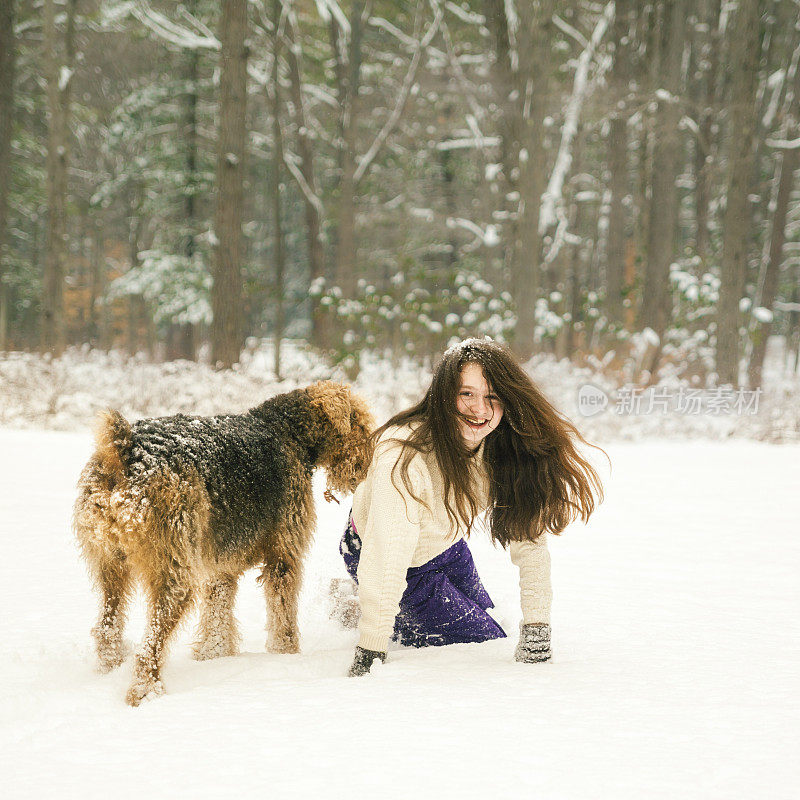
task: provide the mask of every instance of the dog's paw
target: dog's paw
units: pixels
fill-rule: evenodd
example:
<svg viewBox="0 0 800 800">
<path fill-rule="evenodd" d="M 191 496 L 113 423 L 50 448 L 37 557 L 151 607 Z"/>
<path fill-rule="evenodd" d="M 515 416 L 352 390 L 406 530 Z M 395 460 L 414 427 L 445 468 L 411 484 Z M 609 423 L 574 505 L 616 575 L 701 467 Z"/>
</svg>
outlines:
<svg viewBox="0 0 800 800">
<path fill-rule="evenodd" d="M 352 597 L 348 598 L 338 598 L 335 604 L 330 610 L 329 617 L 335 620 L 345 629 L 356 629 L 360 620 L 361 612 L 359 601 L 357 597 Z"/>
<path fill-rule="evenodd" d="M 211 660 L 216 658 L 234 656 L 238 655 L 239 651 L 237 644 L 222 638 L 212 637 L 205 640 L 195 643 L 192 650 L 193 658 L 198 661 Z"/>
<path fill-rule="evenodd" d="M 123 645 L 112 653 L 102 655 L 98 654 L 97 670 L 102 674 L 106 674 L 112 671 L 122 665 L 130 653 L 132 648 L 128 645 Z"/>
<path fill-rule="evenodd" d="M 136 682 L 130 687 L 126 695 L 126 703 L 133 707 L 139 706 L 143 700 L 149 700 L 163 695 L 165 691 L 161 680 L 151 680 Z"/>
<path fill-rule="evenodd" d="M 332 579 L 330 584 L 329 601 L 329 618 L 335 620 L 345 629 L 353 629 L 357 628 L 361 613 L 360 605 L 354 582 L 350 579 Z"/>
<path fill-rule="evenodd" d="M 266 647 L 267 652 L 275 654 L 296 654 L 300 653 L 299 640 L 297 637 L 268 637 Z"/>
<path fill-rule="evenodd" d="M 91 630 L 96 642 L 96 650 L 98 662 L 98 671 L 103 674 L 107 673 L 120 666 L 130 654 L 132 649 L 129 643 L 124 641 L 120 635 L 109 635 L 107 631 L 96 627 Z"/>
</svg>

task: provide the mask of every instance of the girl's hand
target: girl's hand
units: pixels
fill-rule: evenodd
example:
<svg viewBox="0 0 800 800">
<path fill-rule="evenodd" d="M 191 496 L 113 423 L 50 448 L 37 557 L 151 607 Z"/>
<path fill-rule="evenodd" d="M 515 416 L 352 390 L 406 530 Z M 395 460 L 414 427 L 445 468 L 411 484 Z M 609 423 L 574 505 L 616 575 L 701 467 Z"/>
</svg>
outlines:
<svg viewBox="0 0 800 800">
<path fill-rule="evenodd" d="M 369 673 L 372 664 L 377 659 L 383 663 L 386 659 L 386 653 L 377 651 L 367 650 L 357 646 L 353 663 L 347 676 L 352 677 L 361 676 Z"/>
<path fill-rule="evenodd" d="M 531 663 L 547 661 L 551 658 L 551 629 L 549 624 L 541 623 L 521 624 L 520 637 L 515 653 L 515 660 L 519 662 Z"/>
</svg>

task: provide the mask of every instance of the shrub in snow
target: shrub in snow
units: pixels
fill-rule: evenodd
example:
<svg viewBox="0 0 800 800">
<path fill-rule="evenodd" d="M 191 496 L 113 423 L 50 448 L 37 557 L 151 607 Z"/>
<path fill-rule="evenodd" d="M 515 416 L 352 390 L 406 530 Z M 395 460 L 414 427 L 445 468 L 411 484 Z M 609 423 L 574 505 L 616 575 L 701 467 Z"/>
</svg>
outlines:
<svg viewBox="0 0 800 800">
<path fill-rule="evenodd" d="M 380 289 L 362 280 L 358 282 L 355 297 L 345 297 L 338 286 L 325 284 L 324 279 L 317 279 L 311 287 L 310 294 L 330 317 L 336 332 L 333 359 L 334 363 L 345 366 L 352 372 L 364 350 L 391 351 L 396 357 L 405 354 L 419 361 L 443 351 L 451 341 L 471 335 L 487 334 L 503 342 L 515 323 L 515 316 L 511 310 L 511 296 L 505 292 L 499 292 L 475 271 L 465 267 L 440 272 L 433 280 L 429 270 L 413 264 L 407 264 Z"/>
<path fill-rule="evenodd" d="M 208 265 L 201 251 L 196 252 L 191 259 L 185 256 L 162 252 L 158 250 L 140 252 L 141 263 L 112 282 L 107 291 L 106 299 L 111 300 L 128 295 L 141 296 L 150 304 L 155 323 L 210 323 L 212 318 L 210 295 L 212 281 Z"/>
</svg>

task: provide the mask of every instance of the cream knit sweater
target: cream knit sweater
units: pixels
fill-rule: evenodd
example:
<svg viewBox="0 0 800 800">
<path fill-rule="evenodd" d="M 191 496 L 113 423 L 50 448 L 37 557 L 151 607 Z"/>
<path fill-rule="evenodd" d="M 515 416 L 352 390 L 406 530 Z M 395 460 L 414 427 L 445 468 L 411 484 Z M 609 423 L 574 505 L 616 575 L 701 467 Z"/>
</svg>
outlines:
<svg viewBox="0 0 800 800">
<path fill-rule="evenodd" d="M 398 465 L 393 486 L 391 475 L 403 447 L 396 439 L 405 440 L 412 428 L 395 426 L 385 432 L 378 443 L 366 478 L 354 492 L 352 516 L 362 543 L 358 572 L 361 611 L 359 644 L 362 648 L 386 652 L 405 585 L 407 568 L 421 566 L 443 552 L 464 536 L 464 525 L 454 531 L 445 509 L 443 480 L 434 454 L 416 453 L 409 466 L 409 476 L 415 494 L 424 500 L 428 508 L 414 500 L 406 489 Z M 509 548 L 512 562 L 519 568 L 523 622 L 528 623 L 549 623 L 551 602 L 550 561 L 545 535 L 540 535 L 535 542 L 513 542 Z M 471 459 L 471 472 L 484 508 L 488 505 L 488 479 L 483 465 L 483 441 L 478 451 Z"/>
</svg>

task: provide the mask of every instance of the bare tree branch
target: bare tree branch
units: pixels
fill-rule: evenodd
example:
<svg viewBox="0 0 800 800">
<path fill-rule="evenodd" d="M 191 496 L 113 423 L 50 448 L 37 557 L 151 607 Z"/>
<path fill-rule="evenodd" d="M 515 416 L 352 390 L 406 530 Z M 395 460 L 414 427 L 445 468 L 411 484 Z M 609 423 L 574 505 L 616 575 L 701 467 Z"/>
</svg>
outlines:
<svg viewBox="0 0 800 800">
<path fill-rule="evenodd" d="M 556 209 L 563 201 L 563 185 L 572 162 L 571 147 L 577 131 L 580 113 L 584 99 L 587 93 L 588 83 L 587 79 L 589 70 L 595 51 L 613 18 L 615 5 L 613 1 L 608 3 L 595 28 L 588 46 L 579 58 L 571 96 L 567 104 L 560 145 L 555 164 L 547 189 L 542 197 L 539 224 L 539 232 L 543 233 L 558 222 L 558 217 Z"/>
<path fill-rule="evenodd" d="M 438 30 L 443 14 L 441 7 L 438 0 L 434 0 L 435 16 L 424 37 L 418 43 L 413 55 L 396 103 L 392 112 L 365 155 L 360 159 L 354 175 L 354 180 L 357 184 L 364 175 L 382 146 L 396 126 L 401 116 L 415 80 L 418 67 L 422 53 Z"/>
</svg>

